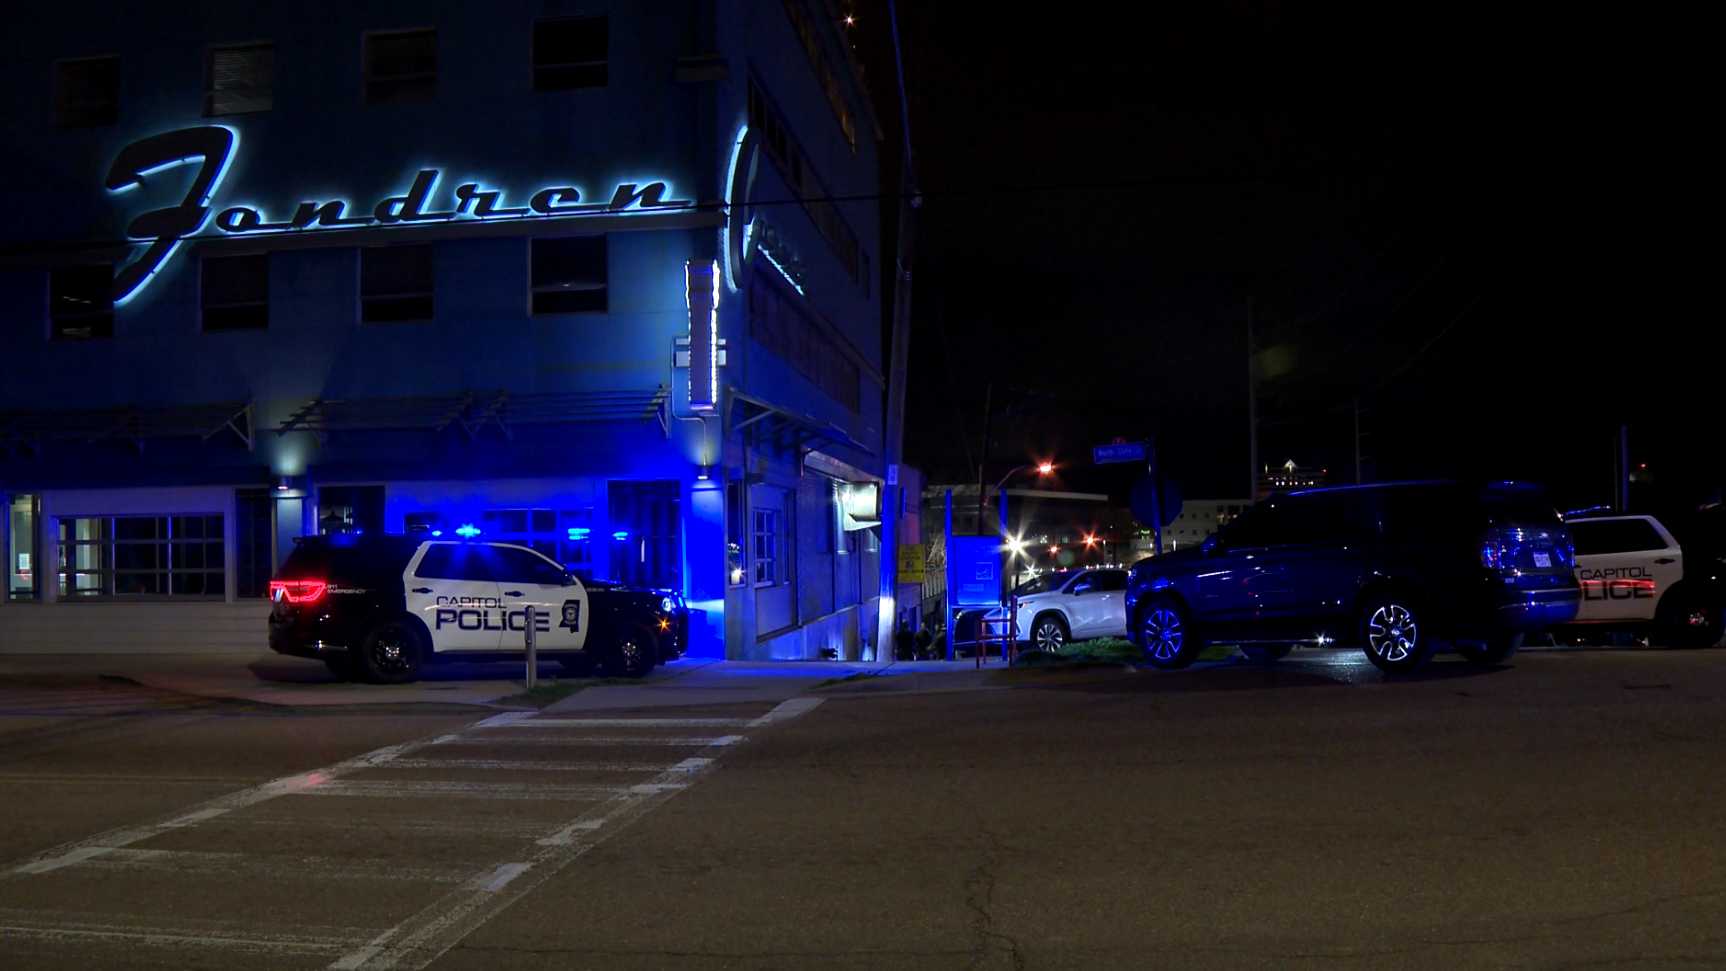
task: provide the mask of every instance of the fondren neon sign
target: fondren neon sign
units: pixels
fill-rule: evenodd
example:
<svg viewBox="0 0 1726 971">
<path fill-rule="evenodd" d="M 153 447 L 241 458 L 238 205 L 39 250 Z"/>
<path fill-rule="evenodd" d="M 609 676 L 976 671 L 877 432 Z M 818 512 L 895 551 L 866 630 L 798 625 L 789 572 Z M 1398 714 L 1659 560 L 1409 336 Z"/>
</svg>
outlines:
<svg viewBox="0 0 1726 971">
<path fill-rule="evenodd" d="M 613 215 L 684 209 L 693 205 L 690 201 L 664 198 L 670 190 L 666 181 L 619 183 L 607 201 L 588 202 L 574 185 L 544 187 L 531 194 L 525 207 L 504 205 L 504 191 L 471 181 L 455 187 L 444 209 L 435 199 L 441 171 L 430 168 L 418 170 L 405 192 L 379 200 L 370 210 L 349 211 L 347 201 L 301 201 L 287 219 L 270 222 L 258 207 L 234 205 L 215 214 L 212 225 L 225 235 L 251 236 L 345 229 L 414 227 L 441 223 Z M 239 133 L 224 126 L 199 126 L 164 133 L 129 144 L 119 153 L 109 171 L 105 186 L 117 194 L 143 186 L 147 177 L 179 165 L 197 163 L 199 167 L 180 205 L 141 213 L 127 227 L 128 238 L 148 244 L 143 252 L 116 274 L 113 293 L 116 306 L 134 298 L 168 263 L 183 240 L 200 232 L 210 220 L 211 203 L 239 149 Z"/>
</svg>

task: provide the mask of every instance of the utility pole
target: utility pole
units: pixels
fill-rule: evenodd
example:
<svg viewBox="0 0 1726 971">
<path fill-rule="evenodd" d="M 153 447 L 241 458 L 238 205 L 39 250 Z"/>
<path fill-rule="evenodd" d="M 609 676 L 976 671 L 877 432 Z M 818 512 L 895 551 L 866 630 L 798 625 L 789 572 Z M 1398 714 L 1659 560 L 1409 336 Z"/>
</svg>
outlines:
<svg viewBox="0 0 1726 971">
<path fill-rule="evenodd" d="M 1621 422 L 1619 426 L 1616 447 L 1616 470 L 1614 486 L 1614 501 L 1615 511 L 1622 514 L 1629 512 L 1630 460 L 1628 425 Z"/>
<path fill-rule="evenodd" d="M 1254 361 L 1254 299 L 1250 294 L 1247 300 L 1247 393 L 1249 436 L 1249 465 L 1250 469 L 1249 488 L 1247 495 L 1249 503 L 1256 500 L 1258 474 L 1258 447 L 1257 424 L 1256 383 L 1256 371 Z"/>
<path fill-rule="evenodd" d="M 985 484 L 985 471 L 988 455 L 991 432 L 992 412 L 992 382 L 986 385 L 985 408 L 985 420 L 983 428 L 982 448 L 978 460 L 978 490 L 976 512 L 976 525 L 977 535 L 982 535 L 984 531 Z"/>
<path fill-rule="evenodd" d="M 895 2 L 888 5 L 901 110 L 900 120 L 902 161 L 897 245 L 895 254 L 894 297 L 884 436 L 886 486 L 882 491 L 882 520 L 879 555 L 879 593 L 884 609 L 878 610 L 876 646 L 877 658 L 884 647 L 891 651 L 898 613 L 898 532 L 906 502 L 901 466 L 907 377 L 915 239 L 915 214 L 921 203 L 913 163 L 908 112 Z"/>
</svg>

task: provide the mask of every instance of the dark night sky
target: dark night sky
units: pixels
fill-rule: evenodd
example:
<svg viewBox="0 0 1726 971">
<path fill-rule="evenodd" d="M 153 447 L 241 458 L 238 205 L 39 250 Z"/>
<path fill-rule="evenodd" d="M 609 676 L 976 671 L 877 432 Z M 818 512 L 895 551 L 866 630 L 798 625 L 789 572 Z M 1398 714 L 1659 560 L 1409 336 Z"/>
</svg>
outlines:
<svg viewBox="0 0 1726 971">
<path fill-rule="evenodd" d="M 1615 192 L 1621 136 L 1646 120 L 1615 119 L 1595 77 L 1572 63 L 1562 32 L 1452 5 L 1417 13 L 1402 4 L 1211 3 L 1136 5 L 1071 18 L 1000 15 L 1009 8 L 949 3 L 900 5 L 914 144 L 926 203 L 920 213 L 907 452 L 935 480 L 972 479 L 982 436 L 985 385 L 993 383 L 996 420 L 989 480 L 1030 456 L 1059 458 L 1070 486 L 1122 488 L 1122 472 L 1088 469 L 1090 445 L 1121 435 L 1159 434 L 1169 471 L 1190 498 L 1246 492 L 1245 323 L 1249 296 L 1257 309 L 1262 463 L 1294 458 L 1351 477 L 1353 398 L 1362 397 L 1368 475 L 1380 478 L 1472 474 L 1547 480 L 1566 502 L 1605 501 L 1616 424 L 1630 421 L 1635 457 L 1690 493 L 1721 480 L 1719 448 L 1695 449 L 1694 424 L 1713 424 L 1712 337 L 1699 338 L 1632 293 L 1649 257 Z M 874 50 L 886 4 L 861 3 L 859 38 L 880 103 L 893 97 L 888 62 Z"/>
</svg>

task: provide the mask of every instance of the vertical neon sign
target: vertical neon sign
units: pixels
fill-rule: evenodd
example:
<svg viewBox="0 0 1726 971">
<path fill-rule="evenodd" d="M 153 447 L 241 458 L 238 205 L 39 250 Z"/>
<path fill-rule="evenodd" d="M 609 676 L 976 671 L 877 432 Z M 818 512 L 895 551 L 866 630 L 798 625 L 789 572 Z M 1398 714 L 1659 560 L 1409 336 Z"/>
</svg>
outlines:
<svg viewBox="0 0 1726 971">
<path fill-rule="evenodd" d="M 688 311 L 690 360 L 689 375 L 689 399 L 692 410 L 710 410 L 718 406 L 718 311 L 720 298 L 721 272 L 716 260 L 690 260 L 685 263 L 686 287 L 686 307 Z"/>
</svg>

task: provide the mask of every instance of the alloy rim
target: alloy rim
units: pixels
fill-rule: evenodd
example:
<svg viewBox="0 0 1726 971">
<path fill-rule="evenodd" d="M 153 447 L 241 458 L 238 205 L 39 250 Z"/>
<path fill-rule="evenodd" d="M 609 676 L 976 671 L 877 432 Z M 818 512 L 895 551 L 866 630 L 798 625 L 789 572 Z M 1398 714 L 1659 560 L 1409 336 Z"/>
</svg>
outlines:
<svg viewBox="0 0 1726 971">
<path fill-rule="evenodd" d="M 1413 613 L 1400 604 L 1391 603 L 1379 606 L 1369 618 L 1367 637 L 1370 649 L 1375 655 L 1388 662 L 1398 662 L 1406 660 L 1411 656 L 1418 641 L 1418 629 Z"/>
<path fill-rule="evenodd" d="M 376 668 L 381 671 L 389 673 L 398 673 L 409 669 L 409 647 L 402 631 L 390 627 L 374 638 L 371 650 L 372 659 Z"/>
<path fill-rule="evenodd" d="M 1159 608 L 1148 614 L 1143 626 L 1144 640 L 1147 649 L 1155 659 L 1163 661 L 1173 660 L 1180 653 L 1184 638 L 1180 616 L 1169 608 Z"/>
<path fill-rule="evenodd" d="M 1059 624 L 1053 621 L 1046 621 L 1038 627 L 1036 634 L 1036 643 L 1038 648 L 1048 651 L 1057 651 L 1064 645 L 1064 635 L 1060 628 Z"/>
</svg>

